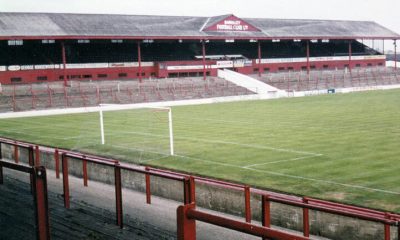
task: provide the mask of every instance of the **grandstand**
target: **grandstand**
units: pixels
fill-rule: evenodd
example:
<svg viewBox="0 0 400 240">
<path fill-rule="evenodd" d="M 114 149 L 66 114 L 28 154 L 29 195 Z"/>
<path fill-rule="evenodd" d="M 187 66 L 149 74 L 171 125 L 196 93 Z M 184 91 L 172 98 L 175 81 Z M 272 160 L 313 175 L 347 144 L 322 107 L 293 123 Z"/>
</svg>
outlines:
<svg viewBox="0 0 400 240">
<path fill-rule="evenodd" d="M 109 225 L 108 213 L 83 202 L 94 199 L 93 205 L 116 194 L 114 203 L 106 205 L 115 209 L 117 225 L 130 235 L 136 232 L 124 220 L 137 213 L 128 191 L 145 191 L 146 204 L 151 204 L 151 195 L 181 202 L 187 207 L 193 203 L 219 213 L 209 219 L 220 219 L 222 213 L 245 218 L 245 222 L 234 220 L 234 224 L 251 228 L 276 226 L 299 239 L 309 239 L 309 235 L 341 239 L 390 239 L 396 234 L 400 236 L 397 176 L 398 141 L 397 114 L 398 90 L 286 99 L 274 101 L 241 101 L 281 97 L 364 90 L 400 88 L 400 73 L 397 67 L 396 42 L 400 35 L 374 22 L 348 21 L 239 18 L 231 14 L 211 17 L 33 13 L 0 13 L 0 108 L 1 122 L 0 159 L 0 186 L 3 182 L 2 165 L 19 169 L 19 163 L 35 166 L 42 164 L 50 170 L 54 183 L 62 175 L 62 185 L 50 184 L 59 194 L 49 194 L 49 201 L 58 203 L 51 208 L 51 221 L 62 224 L 50 224 L 53 234 L 64 230 L 63 212 L 54 215 L 64 202 L 65 209 L 70 208 L 69 175 L 83 179 L 83 185 L 92 187 L 98 180 L 111 189 L 101 186 L 89 194 L 76 190 L 78 179 L 71 181 L 72 203 L 78 205 L 78 218 L 87 213 Z M 394 41 L 393 65 L 387 66 L 384 50 L 369 46 L 366 41 L 390 41 Z M 18 183 L 15 188 L 3 188 L 2 201 L 12 201 L 17 190 L 30 197 L 29 189 L 19 190 L 24 184 Z M 93 222 L 103 234 L 114 235 L 117 230 Z M 78 239 L 91 234 L 74 227 L 70 227 Z M 155 209 L 149 219 L 166 217 Z M 10 207 L 5 204 L 0 213 L 7 216 Z M 29 111 L 53 108 L 75 108 L 80 109 L 54 109 L 47 111 Z M 171 231 L 174 238 L 176 226 L 181 228 L 179 221 Z M 156 199 L 158 207 L 165 208 L 160 199 Z M 5 175 L 6 181 L 19 179 Z M 204 235 L 213 235 L 206 229 L 202 229 Z M 160 239 L 161 234 L 156 233 L 152 239 Z M 84 228 L 93 220 L 85 220 Z M 70 218 L 68 222 L 74 223 L 77 218 Z M 232 239 L 221 234 L 221 239 Z M 15 233 L 4 232 L 7 237 Z M 173 221 L 177 218 L 173 209 Z"/>
<path fill-rule="evenodd" d="M 383 53 L 364 44 L 364 40 L 398 40 L 399 35 L 373 22 L 351 21 L 260 19 L 250 18 L 239 18 L 231 14 L 211 17 L 153 16 L 37 13 L 0 13 L 0 84 L 45 83 L 64 80 L 65 85 L 74 80 L 124 80 L 157 78 L 198 77 L 217 76 L 217 70 L 225 68 L 245 74 L 262 74 L 275 72 L 347 69 L 366 67 L 385 66 L 385 57 Z"/>
</svg>

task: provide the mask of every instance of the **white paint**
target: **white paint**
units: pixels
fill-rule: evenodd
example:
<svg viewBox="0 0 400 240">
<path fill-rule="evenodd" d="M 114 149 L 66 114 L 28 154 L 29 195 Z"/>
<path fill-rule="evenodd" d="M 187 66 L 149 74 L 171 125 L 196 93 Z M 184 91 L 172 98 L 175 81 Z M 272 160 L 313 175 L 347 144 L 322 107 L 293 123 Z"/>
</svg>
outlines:
<svg viewBox="0 0 400 240">
<path fill-rule="evenodd" d="M 244 168 L 248 168 L 256 166 L 260 166 L 272 164 L 287 162 L 296 161 L 302 160 L 319 156 L 321 156 L 324 154 L 316 154 L 314 155 L 306 156 L 293 158 L 284 160 L 268 162 L 257 164 L 255 164 L 244 166 Z"/>
<path fill-rule="evenodd" d="M 105 143 L 104 131 L 103 116 L 103 111 L 100 105 L 99 110 L 100 124 L 101 140 L 101 144 L 104 145 Z"/>
<path fill-rule="evenodd" d="M 150 107 L 145 107 L 143 108 L 159 109 L 164 110 L 168 112 L 168 121 L 170 150 L 170 155 L 173 156 L 174 154 L 174 141 L 173 132 L 172 113 L 172 109 L 169 107 L 158 107 L 148 106 Z M 104 108 L 107 107 L 111 107 L 112 109 L 108 111 L 125 110 L 127 109 L 123 107 L 125 106 L 124 105 L 112 104 L 100 104 L 99 108 L 100 118 L 100 122 L 101 140 L 101 144 L 105 144 L 104 135 L 103 114 Z M 154 134 L 148 134 L 146 135 L 150 135 L 154 136 Z"/>
<path fill-rule="evenodd" d="M 224 163 L 206 160 L 204 159 L 196 158 L 180 155 L 175 155 L 175 156 L 188 159 L 205 162 L 217 165 L 225 166 L 243 169 L 251 171 L 259 172 L 277 176 L 304 180 L 313 182 L 317 182 L 321 183 L 326 184 L 336 185 L 349 188 L 353 188 L 365 190 L 370 191 L 396 195 L 400 195 L 400 192 L 398 192 L 387 190 L 375 188 L 372 188 L 359 185 L 347 184 L 341 183 L 334 181 L 328 180 L 324 180 L 313 178 L 304 177 L 300 176 L 281 173 L 271 171 L 261 170 L 245 167 Z"/>
<path fill-rule="evenodd" d="M 308 58 L 304 57 L 302 58 L 277 58 L 265 59 L 261 59 L 261 63 L 283 63 L 302 62 L 306 62 Z M 310 57 L 309 60 L 310 62 L 314 62 L 325 61 L 323 62 L 332 61 L 348 61 L 350 57 L 346 56 L 331 56 L 329 57 Z M 365 56 L 352 56 L 351 59 L 354 60 L 382 60 L 386 59 L 386 55 L 367 55 Z M 258 64 L 260 60 L 256 59 L 256 63 Z"/>
<path fill-rule="evenodd" d="M 170 153 L 172 157 L 174 154 L 174 146 L 173 131 L 172 114 L 172 110 L 173 109 L 169 108 L 168 115 L 169 130 L 170 144 Z"/>
<path fill-rule="evenodd" d="M 264 95 L 279 96 L 280 94 L 284 94 L 285 92 L 263 82 L 246 75 L 242 74 L 226 69 L 222 70 L 218 70 L 218 77 L 223 78 L 226 80 L 231 82 L 237 85 L 245 88 L 256 93 Z"/>
<path fill-rule="evenodd" d="M 389 67 L 395 67 L 395 61 L 386 61 L 386 66 Z M 397 61 L 397 66 L 399 70 L 400 68 L 400 61 Z M 400 59 L 400 56 L 399 57 Z"/>
</svg>

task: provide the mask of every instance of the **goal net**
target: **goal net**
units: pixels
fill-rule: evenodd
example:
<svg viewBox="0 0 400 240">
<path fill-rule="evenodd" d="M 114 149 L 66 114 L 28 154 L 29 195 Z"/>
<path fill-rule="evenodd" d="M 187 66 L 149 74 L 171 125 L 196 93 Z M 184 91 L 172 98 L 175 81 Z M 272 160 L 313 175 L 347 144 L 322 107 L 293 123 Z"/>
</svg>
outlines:
<svg viewBox="0 0 400 240">
<path fill-rule="evenodd" d="M 97 120 L 93 121 L 93 115 L 91 120 L 92 125 L 91 129 L 98 133 L 90 134 L 95 137 L 87 147 L 93 148 L 93 145 L 97 145 L 97 147 L 100 151 L 105 153 L 110 152 L 121 152 L 121 155 L 132 157 L 135 161 L 143 162 L 147 160 L 166 157 L 174 155 L 173 128 L 172 119 L 172 110 L 168 107 L 147 107 L 135 109 L 125 109 L 125 105 L 107 104 L 103 104 L 98 107 Z M 82 137 L 79 148 L 85 148 L 84 137 Z M 81 130 L 82 133 L 87 132 L 86 130 Z M 98 126 L 97 130 L 92 126 Z M 82 126 L 79 128 L 86 128 L 86 126 Z"/>
</svg>

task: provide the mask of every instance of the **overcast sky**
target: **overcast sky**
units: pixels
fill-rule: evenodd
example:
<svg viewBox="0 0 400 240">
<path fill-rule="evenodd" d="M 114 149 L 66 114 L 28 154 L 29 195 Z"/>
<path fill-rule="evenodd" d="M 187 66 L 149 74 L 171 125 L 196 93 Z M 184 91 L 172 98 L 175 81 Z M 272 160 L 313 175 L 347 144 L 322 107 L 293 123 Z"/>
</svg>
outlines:
<svg viewBox="0 0 400 240">
<path fill-rule="evenodd" d="M 239 17 L 282 18 L 309 19 L 330 19 L 353 20 L 363 20 L 374 21 L 400 34 L 400 0 L 287 0 L 186 0 L 73 0 L 0 0 L 0 11 L 9 12 L 58 12 L 81 13 L 102 13 L 125 14 L 166 15 L 207 16 L 212 16 L 232 13 Z"/>
</svg>

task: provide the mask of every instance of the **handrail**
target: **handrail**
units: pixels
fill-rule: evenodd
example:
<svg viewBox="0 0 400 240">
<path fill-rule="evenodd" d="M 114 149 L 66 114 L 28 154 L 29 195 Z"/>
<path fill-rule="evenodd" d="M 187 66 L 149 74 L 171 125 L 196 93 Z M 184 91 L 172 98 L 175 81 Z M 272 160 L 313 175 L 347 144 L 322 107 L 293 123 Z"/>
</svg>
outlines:
<svg viewBox="0 0 400 240">
<path fill-rule="evenodd" d="M 196 220 L 222 227 L 238 231 L 252 235 L 261 237 L 266 238 L 270 238 L 282 240 L 309 240 L 309 238 L 275 229 L 270 228 L 272 227 L 261 226 L 249 223 L 243 222 L 220 216 L 212 214 L 197 210 L 194 203 L 183 205 L 184 206 L 179 206 L 177 210 L 177 240 L 196 240 Z"/>
<path fill-rule="evenodd" d="M 365 220 L 384 223 L 387 224 L 395 225 L 398 221 L 391 220 L 384 217 L 380 217 L 370 214 L 366 213 L 362 214 L 359 214 L 359 212 L 349 210 L 349 209 L 345 210 L 341 210 L 337 208 L 331 208 L 324 206 L 315 205 L 311 204 L 306 201 L 302 203 L 281 198 L 272 196 L 266 196 L 266 201 L 270 201 L 280 203 L 297 207 L 305 208 L 329 213 L 334 214 L 350 217 L 359 218 Z"/>
<path fill-rule="evenodd" d="M 55 152 L 56 167 L 59 152 L 64 159 L 71 158 L 81 160 L 83 164 L 83 171 L 84 185 L 87 186 L 87 172 L 86 162 L 90 162 L 97 164 L 113 167 L 115 172 L 122 170 L 137 172 L 145 175 L 146 187 L 146 197 L 147 203 L 151 204 L 150 175 L 183 182 L 184 188 L 184 203 L 195 202 L 195 183 L 203 183 L 209 185 L 223 187 L 228 189 L 244 191 L 245 195 L 245 212 L 246 220 L 249 224 L 251 220 L 250 193 L 262 196 L 267 196 L 268 200 L 299 207 L 306 209 L 310 209 L 367 220 L 392 225 L 396 225 L 400 220 L 400 214 L 393 213 L 333 202 L 306 197 L 302 197 L 258 189 L 243 185 L 209 178 L 194 176 L 188 174 L 150 167 L 136 166 L 120 162 L 109 158 L 75 152 L 64 149 L 57 149 L 45 146 L 36 147 L 37 152 L 38 150 L 50 153 Z M 27 148 L 33 151 L 34 144 L 2 137 L 0 137 L 0 143 L 8 144 L 14 146 Z M 30 152 L 30 164 L 34 166 L 33 159 L 33 154 Z M 56 173 L 60 170 L 56 169 Z"/>
<path fill-rule="evenodd" d="M 31 180 L 30 184 L 34 202 L 34 206 L 36 227 L 36 238 L 39 240 L 49 240 L 50 238 L 49 214 L 48 209 L 47 177 L 46 170 L 43 166 L 35 166 L 37 167 L 22 165 L 18 164 L 9 162 L 2 160 L 1 149 L 0 145 L 0 185 L 4 185 L 3 174 L 3 168 L 6 168 L 25 173 L 29 173 Z"/>
</svg>

